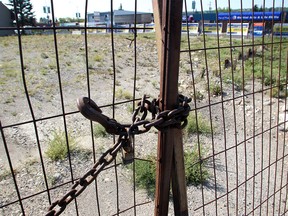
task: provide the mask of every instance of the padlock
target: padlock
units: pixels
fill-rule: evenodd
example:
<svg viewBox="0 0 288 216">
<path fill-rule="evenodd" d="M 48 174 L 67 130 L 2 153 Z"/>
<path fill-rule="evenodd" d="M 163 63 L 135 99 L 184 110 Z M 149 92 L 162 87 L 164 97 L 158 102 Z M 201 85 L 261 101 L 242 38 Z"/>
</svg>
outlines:
<svg viewBox="0 0 288 216">
<path fill-rule="evenodd" d="M 133 141 L 134 138 L 128 138 L 130 139 L 126 139 L 122 140 L 122 160 L 124 165 L 132 163 L 134 160 L 134 150 L 132 145 Z"/>
</svg>

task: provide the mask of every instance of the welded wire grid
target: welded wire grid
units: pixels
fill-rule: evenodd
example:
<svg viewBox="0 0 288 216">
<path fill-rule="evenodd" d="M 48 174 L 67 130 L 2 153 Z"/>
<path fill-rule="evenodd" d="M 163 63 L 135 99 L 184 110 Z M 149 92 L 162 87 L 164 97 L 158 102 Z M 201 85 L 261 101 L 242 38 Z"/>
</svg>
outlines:
<svg viewBox="0 0 288 216">
<path fill-rule="evenodd" d="M 83 175 L 109 146 L 116 141 L 117 137 L 101 138 L 95 137 L 95 123 L 90 122 L 80 115 L 76 108 L 76 100 L 78 96 L 88 96 L 97 102 L 105 114 L 122 122 L 130 123 L 131 110 L 135 108 L 135 101 L 145 93 L 153 97 L 158 97 L 158 63 L 153 33 L 138 34 L 136 25 L 137 1 L 134 1 L 135 7 L 134 27 L 126 28 L 131 30 L 129 34 L 116 34 L 117 27 L 88 27 L 85 19 L 85 26 L 71 27 L 52 26 L 37 29 L 51 34 L 43 36 L 22 36 L 20 26 L 14 28 L 17 36 L 10 39 L 12 57 L 1 54 L 3 76 L 2 101 L 5 105 L 1 119 L 1 172 L 0 190 L 3 191 L 0 202 L 1 214 L 6 215 L 21 213 L 25 215 L 35 215 L 44 214 L 51 203 L 63 195 L 76 180 Z M 201 176 L 208 170 L 209 178 L 203 183 L 197 186 L 190 185 L 187 189 L 189 213 L 194 215 L 284 215 L 287 210 L 287 152 L 286 147 L 287 133 L 279 130 L 287 125 L 279 117 L 283 106 L 286 111 L 287 98 L 280 95 L 287 89 L 287 38 L 274 36 L 272 27 L 270 34 L 257 38 L 252 35 L 238 38 L 230 34 L 209 34 L 192 35 L 188 31 L 182 33 L 179 88 L 180 93 L 193 97 L 191 114 L 195 120 L 198 133 L 190 134 L 185 141 L 185 149 L 197 149 Z M 145 192 L 137 189 L 135 181 L 135 163 L 130 170 L 122 165 L 119 157 L 114 164 L 101 173 L 93 184 L 67 207 L 63 215 L 142 215 L 153 214 L 154 205 L 152 199 L 146 196 Z M 68 150 L 68 158 L 60 162 L 53 162 L 45 156 L 47 144 L 59 130 L 63 134 Z M 135 138 L 135 157 L 142 158 L 150 154 L 155 154 L 157 133 L 153 132 Z M 18 66 L 16 75 L 8 73 L 10 66 L 3 69 L 7 62 Z M 211 133 L 201 132 L 201 122 L 207 119 Z M 81 151 L 74 151 L 71 136 L 76 138 L 75 142 L 82 145 Z M 90 35 L 90 31 L 106 29 L 106 34 Z M 199 6 L 202 19 L 200 26 L 205 23 L 202 0 Z M 81 35 L 61 34 L 63 31 L 82 31 Z M 51 0 L 52 21 L 54 19 L 54 1 Z M 184 1 L 184 15 L 188 16 L 187 2 Z M 216 23 L 218 23 L 217 1 L 215 1 L 216 15 Z M 35 43 L 28 44 L 30 37 L 35 37 Z M 124 52 L 128 52 L 130 57 L 123 59 Z M 88 10 L 88 1 L 85 2 L 85 15 Z M 148 49 L 152 57 L 144 56 Z M 284 0 L 280 6 L 284 13 Z M 126 89 L 131 95 L 125 98 Z M 115 9 L 111 0 L 111 12 Z M 148 61 L 154 63 L 149 66 L 145 65 Z M 250 47 L 252 55 L 246 54 Z M 12 82 L 11 86 L 7 87 L 6 82 Z M 227 8 L 232 4 L 227 0 Z M 141 84 L 141 79 L 145 80 L 145 85 Z M 276 6 L 274 0 L 272 13 Z M 3 43 L 2 48 L 10 45 Z M 265 11 L 265 0 L 262 5 Z M 99 57 L 99 52 L 105 56 Z M 226 66 L 225 60 L 230 61 Z M 273 18 L 270 25 L 274 25 Z"/>
<path fill-rule="evenodd" d="M 200 118 L 203 114 L 210 119 L 210 126 L 213 133 L 207 138 L 197 133 L 194 140 L 201 154 L 201 148 L 208 148 L 206 155 L 201 155 L 201 162 L 206 161 L 211 165 L 210 183 L 202 185 L 195 192 L 202 194 L 197 208 L 193 205 L 192 209 L 204 215 L 284 215 L 287 211 L 287 153 L 286 146 L 287 134 L 279 130 L 279 126 L 287 121 L 279 120 L 280 106 L 286 110 L 287 90 L 287 50 L 283 52 L 282 48 L 287 47 L 287 40 L 281 37 L 275 37 L 271 28 L 271 34 L 257 39 L 253 34 L 249 37 L 240 37 L 236 39 L 231 33 L 224 38 L 218 34 L 212 45 L 210 36 L 203 34 L 197 40 L 202 42 L 200 47 L 195 49 L 187 31 L 188 48 L 181 51 L 185 58 L 189 57 L 194 97 L 194 109 L 196 121 L 200 124 Z M 197 92 L 197 83 L 200 79 L 192 65 L 198 64 L 202 60 L 204 65 L 201 76 L 207 86 L 207 101 L 203 103 L 197 99 L 202 92 Z M 280 90 L 284 86 L 285 96 L 281 99 Z M 251 31 L 254 32 L 254 16 L 252 15 Z M 203 5 L 201 1 L 202 24 L 204 22 Z M 243 1 L 240 1 L 240 12 L 243 12 Z M 224 60 L 228 60 L 231 63 L 228 68 Z M 250 47 L 252 54 L 245 54 Z M 201 171 L 204 175 L 204 165 L 201 165 Z M 272 12 L 276 11 L 274 0 Z M 227 0 L 227 5 L 230 9 L 231 2 Z M 284 2 L 282 0 L 281 8 L 283 13 Z M 269 25 L 274 26 L 274 17 Z M 256 48 L 262 47 L 257 54 Z M 256 4 L 252 0 L 251 8 Z M 245 22 L 241 16 L 241 23 Z M 263 17 L 262 24 L 266 23 Z M 217 8 L 217 0 L 214 7 Z M 265 0 L 262 7 L 265 8 Z M 215 22 L 218 23 L 218 15 Z M 252 66 L 248 68 L 248 62 Z M 228 22 L 234 21 L 230 18 Z M 217 85 L 218 90 L 214 89 Z M 219 28 L 217 24 L 217 33 Z M 232 13 L 229 9 L 228 13 Z"/>
</svg>

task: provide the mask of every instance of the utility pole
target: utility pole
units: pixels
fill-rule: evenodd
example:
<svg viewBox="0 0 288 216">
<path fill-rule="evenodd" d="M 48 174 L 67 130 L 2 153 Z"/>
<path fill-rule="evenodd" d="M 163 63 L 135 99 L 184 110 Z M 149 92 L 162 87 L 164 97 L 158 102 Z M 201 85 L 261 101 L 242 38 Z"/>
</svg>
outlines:
<svg viewBox="0 0 288 216">
<path fill-rule="evenodd" d="M 210 0 L 209 5 L 209 10 L 211 13 L 212 7 L 212 5 Z"/>
</svg>

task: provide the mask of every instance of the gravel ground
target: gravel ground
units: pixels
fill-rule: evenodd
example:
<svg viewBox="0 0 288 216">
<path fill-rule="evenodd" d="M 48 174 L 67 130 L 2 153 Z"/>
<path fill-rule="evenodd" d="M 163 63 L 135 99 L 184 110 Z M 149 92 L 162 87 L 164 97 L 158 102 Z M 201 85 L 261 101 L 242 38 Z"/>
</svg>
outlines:
<svg viewBox="0 0 288 216">
<path fill-rule="evenodd" d="M 80 96 L 87 96 L 87 85 L 84 36 L 75 35 L 58 35 L 57 40 L 63 101 L 59 89 L 59 79 L 52 36 L 22 36 L 25 74 L 33 116 L 25 95 L 20 67 L 17 37 L 0 37 L 0 66 L 1 90 L 0 118 L 18 186 L 23 203 L 26 215 L 43 215 L 49 205 L 49 197 L 47 191 L 34 196 L 30 196 L 46 190 L 40 158 L 41 152 L 49 187 L 56 187 L 49 192 L 51 201 L 54 201 L 69 190 L 71 184 L 59 185 L 80 177 L 93 165 L 93 157 L 98 158 L 113 142 L 113 137 L 95 138 L 94 154 L 89 121 L 76 111 L 76 99 Z M 246 82 L 245 92 L 233 88 L 231 83 L 223 83 L 223 96 L 208 96 L 206 88 L 207 79 L 200 77 L 204 63 L 199 52 L 192 52 L 193 66 L 193 75 L 196 81 L 195 87 L 204 97 L 191 103 L 192 110 L 196 109 L 205 119 L 211 119 L 214 130 L 213 135 L 194 134 L 185 138 L 184 148 L 188 149 L 200 143 L 207 150 L 210 178 L 203 186 L 187 186 L 189 215 L 248 215 L 255 209 L 254 215 L 282 215 L 286 211 L 287 157 L 287 134 L 283 125 L 284 119 L 287 114 L 287 99 L 270 98 L 268 91 L 262 93 L 262 86 L 258 80 Z M 116 69 L 114 77 L 111 50 L 111 38 L 107 35 L 88 35 L 90 96 L 102 109 L 105 115 L 110 116 L 114 115 L 116 120 L 122 123 L 131 123 L 132 102 L 116 105 L 114 110 L 109 105 L 113 100 L 113 79 L 115 79 L 116 102 L 125 101 L 125 94 L 130 98 L 133 94 L 134 78 L 136 82 L 135 98 L 141 98 L 144 93 L 155 99 L 159 92 L 159 75 L 156 49 L 154 37 L 149 34 L 137 37 L 137 74 L 135 78 L 134 48 L 124 35 L 116 35 L 115 40 L 115 59 Z M 117 157 L 117 167 L 112 167 L 102 172 L 97 178 L 96 184 L 92 184 L 73 202 L 68 206 L 62 215 L 76 215 L 75 208 L 76 204 L 80 215 L 96 215 L 99 209 L 101 215 L 110 215 L 129 209 L 119 215 L 153 215 L 154 209 L 153 198 L 149 197 L 144 190 L 133 187 L 133 172 L 120 164 L 121 159 Z M 10 172 L 3 137 L 1 137 L 0 150 L 0 204 L 0 215 L 22 215 L 13 179 Z M 66 123 L 69 134 L 76 138 L 80 150 L 71 154 L 71 160 L 51 161 L 45 154 L 49 139 L 55 129 L 63 130 Z M 157 131 L 152 129 L 149 133 L 137 136 L 135 142 L 135 156 L 143 159 L 147 155 L 156 154 L 157 138 Z M 188 54 L 181 54 L 179 85 L 179 91 L 188 96 L 193 96 L 193 91 L 191 75 L 185 71 L 189 65 Z M 209 73 L 212 81 L 219 82 L 220 78 Z M 169 215 L 173 215 L 173 204 L 171 200 L 169 207 Z M 63 119 L 62 112 L 69 113 Z M 37 119 L 34 125 L 33 119 Z"/>
</svg>

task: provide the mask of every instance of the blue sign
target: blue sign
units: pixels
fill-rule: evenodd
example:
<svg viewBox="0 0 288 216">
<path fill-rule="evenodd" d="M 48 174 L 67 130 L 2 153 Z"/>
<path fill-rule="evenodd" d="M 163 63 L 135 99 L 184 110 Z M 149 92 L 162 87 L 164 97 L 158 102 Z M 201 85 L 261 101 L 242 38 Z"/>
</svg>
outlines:
<svg viewBox="0 0 288 216">
<path fill-rule="evenodd" d="M 255 36 L 262 36 L 264 31 L 264 27 L 263 23 L 254 23 L 254 27 L 253 34 Z"/>
<path fill-rule="evenodd" d="M 250 21 L 254 20 L 255 21 L 272 21 L 272 20 L 276 21 L 280 21 L 281 19 L 281 12 L 257 12 L 251 13 L 253 12 L 232 12 L 230 13 L 219 13 L 218 16 L 218 20 L 221 21 L 225 20 L 227 21 L 231 20 L 230 21 L 236 20 L 234 21 L 242 21 L 240 20 Z"/>
</svg>

